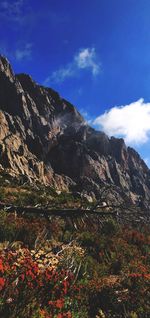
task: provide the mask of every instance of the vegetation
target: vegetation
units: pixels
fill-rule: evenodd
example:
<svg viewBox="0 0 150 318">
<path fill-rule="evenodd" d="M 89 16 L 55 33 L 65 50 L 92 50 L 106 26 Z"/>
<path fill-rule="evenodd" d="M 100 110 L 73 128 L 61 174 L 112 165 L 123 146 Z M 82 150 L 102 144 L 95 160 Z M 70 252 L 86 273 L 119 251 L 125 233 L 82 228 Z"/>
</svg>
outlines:
<svg viewBox="0 0 150 318">
<path fill-rule="evenodd" d="M 0 201 L 8 204 L 12 204 L 20 206 L 37 206 L 35 205 L 42 206 L 59 208 L 62 207 L 67 207 L 71 206 L 78 207 L 82 204 L 87 206 L 88 202 L 85 197 L 81 200 L 80 196 L 78 197 L 74 197 L 72 193 L 68 193 L 64 191 L 61 192 L 56 190 L 52 187 L 48 186 L 43 186 L 40 184 L 33 185 L 26 183 L 20 184 L 16 179 L 16 181 L 7 176 L 7 180 L 5 175 L 0 175 Z M 90 202 L 89 205 L 91 205 Z"/>
<path fill-rule="evenodd" d="M 112 220 L 105 221 L 100 229 L 97 231 L 92 228 L 81 232 L 72 228 L 68 229 L 67 223 L 60 218 L 54 217 L 49 221 L 35 217 L 16 216 L 15 213 L 10 213 L 1 211 L 0 216 L 0 287 L 1 291 L 0 306 L 0 315 L 4 318 L 21 318 L 25 317 L 38 318 L 47 317 L 60 318 L 64 317 L 73 318 L 97 318 L 104 317 L 108 318 L 117 317 L 146 318 L 150 317 L 150 242 L 149 227 L 143 226 L 140 230 L 118 225 Z"/>
</svg>

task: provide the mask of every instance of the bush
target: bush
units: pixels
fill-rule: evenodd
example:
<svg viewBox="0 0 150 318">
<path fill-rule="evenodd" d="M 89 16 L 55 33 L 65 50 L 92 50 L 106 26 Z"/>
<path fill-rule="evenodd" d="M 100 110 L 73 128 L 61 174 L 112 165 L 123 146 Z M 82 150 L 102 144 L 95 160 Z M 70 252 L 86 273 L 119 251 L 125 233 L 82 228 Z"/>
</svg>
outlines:
<svg viewBox="0 0 150 318">
<path fill-rule="evenodd" d="M 115 234 L 115 232 L 116 234 L 118 230 L 118 226 L 117 223 L 113 220 L 109 220 L 104 222 L 101 230 L 102 234 L 109 235 L 111 236 Z"/>
<path fill-rule="evenodd" d="M 81 303 L 79 299 L 80 291 L 80 286 L 73 285 L 74 275 L 71 271 L 60 270 L 59 272 L 55 269 L 43 268 L 41 271 L 36 262 L 33 261 L 30 253 L 28 250 L 24 251 L 26 256 L 21 258 L 19 252 L 15 253 L 9 249 L 0 260 L 0 272 L 4 277 L 0 278 L 1 304 L 0 313 L 3 318 L 9 318 L 7 317 L 16 318 L 16 317 L 23 318 L 40 317 L 40 314 L 46 313 L 48 318 L 58 317 L 58 315 L 61 311 L 61 317 L 72 318 L 74 313 L 78 313 L 78 317 L 85 317 L 81 316 L 82 310 L 80 309 Z M 36 311 L 38 307 L 40 311 Z"/>
<path fill-rule="evenodd" d="M 2 201 L 3 202 L 5 198 L 5 190 L 2 188 L 0 188 L 0 201 Z"/>
</svg>

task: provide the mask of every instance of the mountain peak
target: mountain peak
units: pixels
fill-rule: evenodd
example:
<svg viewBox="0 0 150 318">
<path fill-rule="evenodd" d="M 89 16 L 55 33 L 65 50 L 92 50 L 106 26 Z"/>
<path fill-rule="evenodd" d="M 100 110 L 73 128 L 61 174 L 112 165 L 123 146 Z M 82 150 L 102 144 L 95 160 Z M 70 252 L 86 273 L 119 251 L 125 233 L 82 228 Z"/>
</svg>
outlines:
<svg viewBox="0 0 150 318">
<path fill-rule="evenodd" d="M 51 89 L 37 84 L 29 75 L 25 74 L 14 75 L 10 64 L 7 59 L 2 56 L 0 58 L 0 164 L 7 172 L 20 178 L 27 178 L 32 182 L 38 181 L 65 190 L 74 189 L 79 190 L 96 197 L 99 197 L 101 188 L 109 184 L 115 188 L 117 193 L 119 188 L 131 201 L 138 204 L 142 196 L 143 204 L 145 207 L 150 199 L 150 175 L 149 170 L 137 153 L 126 147 L 123 139 L 110 138 L 105 134 L 95 130 L 86 124 L 83 118 L 73 105 L 61 97 L 58 93 Z M 113 194 L 113 201 L 117 198 Z"/>
<path fill-rule="evenodd" d="M 5 73 L 5 75 L 11 79 L 14 78 L 14 74 L 12 69 L 10 63 L 7 58 L 1 55 L 0 56 L 0 73 L 3 72 L 1 73 Z"/>
</svg>

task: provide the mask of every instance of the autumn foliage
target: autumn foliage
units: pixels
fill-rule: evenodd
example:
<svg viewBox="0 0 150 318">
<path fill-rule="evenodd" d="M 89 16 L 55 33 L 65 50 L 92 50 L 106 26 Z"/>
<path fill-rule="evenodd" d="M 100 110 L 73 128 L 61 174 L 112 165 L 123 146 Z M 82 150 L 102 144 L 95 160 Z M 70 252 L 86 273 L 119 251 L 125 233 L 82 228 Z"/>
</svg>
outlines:
<svg viewBox="0 0 150 318">
<path fill-rule="evenodd" d="M 149 227 L 144 225 L 139 229 L 125 226 L 119 226 L 110 220 L 104 223 L 101 229 L 97 231 L 92 228 L 85 231 L 78 231 L 77 229 L 67 228 L 65 223 L 60 219 L 55 219 L 50 222 L 40 219 L 33 218 L 32 220 L 27 218 L 1 213 L 0 225 L 1 229 L 5 227 L 5 232 L 1 232 L 0 255 L 0 316 L 4 318 L 95 318 L 110 318 L 114 317 L 119 318 L 146 318 L 150 317 L 150 242 Z M 43 229 L 47 231 L 47 235 L 44 239 L 41 234 Z M 15 235 L 18 235 L 19 241 L 15 239 Z M 109 234 L 106 232 L 109 224 Z"/>
</svg>

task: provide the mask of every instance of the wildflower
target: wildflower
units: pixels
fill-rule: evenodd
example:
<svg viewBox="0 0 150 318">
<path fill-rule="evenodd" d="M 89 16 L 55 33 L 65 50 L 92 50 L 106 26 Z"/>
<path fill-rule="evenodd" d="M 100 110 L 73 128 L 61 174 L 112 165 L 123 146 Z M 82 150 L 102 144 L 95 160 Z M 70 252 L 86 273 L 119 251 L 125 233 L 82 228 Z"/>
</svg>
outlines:
<svg viewBox="0 0 150 318">
<path fill-rule="evenodd" d="M 0 277 L 0 290 L 2 290 L 5 284 L 5 279 Z"/>
<path fill-rule="evenodd" d="M 22 273 L 20 277 L 22 281 L 24 281 L 25 277 L 24 273 L 23 275 Z"/>
<path fill-rule="evenodd" d="M 56 301 L 56 305 L 55 303 L 56 307 L 56 308 L 61 309 L 63 308 L 64 304 L 64 300 L 63 299 L 59 299 L 57 300 Z"/>
<path fill-rule="evenodd" d="M 129 277 L 133 278 L 137 278 L 142 277 L 142 274 L 138 273 L 133 273 L 129 274 Z"/>
<path fill-rule="evenodd" d="M 2 260 L 0 258 L 0 271 L 3 272 L 4 270 L 3 263 L 2 265 Z"/>
<path fill-rule="evenodd" d="M 150 274 L 144 274 L 144 278 L 149 279 L 150 279 Z"/>
<path fill-rule="evenodd" d="M 63 288 L 64 294 L 67 294 L 67 291 L 68 283 L 65 279 L 63 282 Z"/>
<path fill-rule="evenodd" d="M 48 301 L 49 306 L 50 305 L 53 305 L 53 301 Z"/>
<path fill-rule="evenodd" d="M 70 311 L 68 311 L 67 314 L 66 318 L 67 317 L 68 318 L 72 318 L 72 315 Z"/>
</svg>

